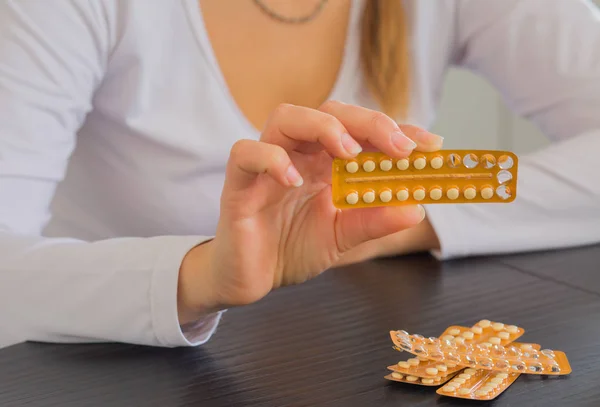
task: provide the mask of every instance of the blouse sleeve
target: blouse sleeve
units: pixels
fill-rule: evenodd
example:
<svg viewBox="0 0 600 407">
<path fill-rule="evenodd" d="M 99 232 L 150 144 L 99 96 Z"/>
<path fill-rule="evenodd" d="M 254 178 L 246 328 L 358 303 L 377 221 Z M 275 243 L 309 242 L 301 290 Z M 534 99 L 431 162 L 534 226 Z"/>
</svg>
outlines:
<svg viewBox="0 0 600 407">
<path fill-rule="evenodd" d="M 48 219 L 49 206 L 57 184 L 63 179 L 68 161 L 76 142 L 76 134 L 92 106 L 93 94 L 102 80 L 110 52 L 117 1 L 54 0 L 50 1 L 7 0 L 0 2 L 0 327 L 0 346 L 20 341 L 83 342 L 111 341 L 160 346 L 190 346 L 206 342 L 215 330 L 221 314 L 215 314 L 182 328 L 177 317 L 177 292 L 178 272 L 182 259 L 191 248 L 210 237 L 197 236 L 111 239 L 97 242 L 42 237 L 41 232 Z"/>
<path fill-rule="evenodd" d="M 600 183 L 597 178 L 600 173 L 600 55 L 600 11 L 588 0 L 457 0 L 458 29 L 457 36 L 457 64 L 486 78 L 498 89 L 515 112 L 535 123 L 553 141 L 550 146 L 520 158 L 517 200 L 511 204 L 440 205 L 427 207 L 428 217 L 441 242 L 441 250 L 433 254 L 442 259 L 456 257 L 570 247 L 600 242 Z"/>
</svg>

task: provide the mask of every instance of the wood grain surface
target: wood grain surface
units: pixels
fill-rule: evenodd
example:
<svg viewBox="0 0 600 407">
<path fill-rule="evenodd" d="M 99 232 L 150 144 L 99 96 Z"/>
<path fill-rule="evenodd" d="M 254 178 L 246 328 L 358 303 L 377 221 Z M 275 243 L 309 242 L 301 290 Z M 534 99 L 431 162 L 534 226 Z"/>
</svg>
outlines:
<svg viewBox="0 0 600 407">
<path fill-rule="evenodd" d="M 485 318 L 523 326 L 527 333 L 519 340 L 540 343 L 543 347 L 566 351 L 574 372 L 566 377 L 523 376 L 497 399 L 484 405 L 500 406 L 600 406 L 600 294 L 600 246 L 571 251 L 506 257 L 480 258 L 440 263 L 425 255 L 375 261 L 331 271 L 307 284 L 278 291 L 253 306 L 228 311 L 217 333 L 207 345 L 197 348 L 161 349 L 116 344 L 80 345 L 19 344 L 0 351 L 0 406 L 62 407 L 81 406 L 199 406 L 203 407 L 270 406 L 469 406 L 485 404 L 439 396 L 433 388 L 384 381 L 387 366 L 409 356 L 392 349 L 388 330 L 401 329 L 427 336 L 438 335 L 448 324 L 468 325 Z"/>
<path fill-rule="evenodd" d="M 503 258 L 497 258 L 500 262 L 514 267 L 523 272 L 539 276 L 548 280 L 553 280 L 566 285 L 592 293 L 597 294 L 600 298 L 600 258 L 597 256 L 590 256 L 589 252 L 595 250 L 588 247 L 584 247 L 566 251 L 544 252 L 514 256 Z"/>
</svg>

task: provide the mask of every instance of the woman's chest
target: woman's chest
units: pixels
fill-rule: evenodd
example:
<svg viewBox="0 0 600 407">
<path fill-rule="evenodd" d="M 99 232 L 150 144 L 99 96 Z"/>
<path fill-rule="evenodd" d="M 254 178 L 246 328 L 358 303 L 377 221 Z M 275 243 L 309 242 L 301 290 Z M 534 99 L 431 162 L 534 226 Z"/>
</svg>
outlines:
<svg viewBox="0 0 600 407">
<path fill-rule="evenodd" d="M 316 108 L 331 97 L 339 77 L 345 68 L 344 51 L 356 29 L 359 3 L 348 0 L 325 2 L 323 8 L 319 9 L 320 0 L 310 0 L 302 2 L 238 2 L 235 8 L 219 0 L 201 0 L 200 4 L 203 20 L 202 28 L 206 39 L 203 43 L 239 111 L 255 128 L 262 129 L 271 111 L 281 102 Z M 306 16 L 313 16 L 304 23 L 297 24 L 280 21 L 287 16 Z M 268 12 L 256 5 L 262 3 Z M 278 17 L 267 14 L 272 13 Z"/>
</svg>

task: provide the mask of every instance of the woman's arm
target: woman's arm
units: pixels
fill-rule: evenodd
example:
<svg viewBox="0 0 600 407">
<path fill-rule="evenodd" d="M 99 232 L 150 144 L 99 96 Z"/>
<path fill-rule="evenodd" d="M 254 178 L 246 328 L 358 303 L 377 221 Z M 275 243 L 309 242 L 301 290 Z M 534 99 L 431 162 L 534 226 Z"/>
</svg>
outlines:
<svg viewBox="0 0 600 407">
<path fill-rule="evenodd" d="M 93 93 L 103 77 L 114 36 L 114 6 L 118 2 L 57 0 L 53 1 L 0 1 L 0 327 L 0 344 L 25 340 L 71 342 L 94 341 L 116 341 L 161 346 L 178 346 L 206 342 L 216 327 L 220 314 L 216 313 L 182 330 L 178 318 L 177 292 L 179 267 L 187 252 L 206 238 L 200 237 L 159 237 L 148 239 L 114 239 L 92 243 L 68 239 L 47 239 L 40 236 L 48 215 L 48 208 L 57 184 L 63 178 L 68 160 L 76 141 L 74 136 L 90 109 Z"/>
<path fill-rule="evenodd" d="M 232 146 L 227 164 L 216 233 L 209 243 L 202 237 L 119 238 L 90 243 L 67 239 L 45 239 L 40 236 L 56 184 L 62 180 L 67 162 L 75 143 L 75 135 L 90 107 L 93 93 L 103 77 L 113 42 L 117 37 L 111 25 L 122 20 L 110 8 L 131 2 L 58 0 L 50 2 L 34 1 L 0 2 L 0 324 L 10 330 L 11 336 L 29 340 L 70 342 L 91 341 L 114 341 L 163 346 L 198 344 L 208 340 L 217 323 L 222 309 L 254 303 L 276 288 L 301 283 L 322 273 L 348 251 L 361 244 L 414 226 L 422 221 L 426 211 L 417 205 L 392 208 L 360 209 L 340 214 L 332 204 L 330 187 L 332 156 L 348 159 L 356 156 L 363 146 L 372 146 L 394 158 L 405 158 L 416 148 L 426 152 L 441 148 L 441 139 L 414 126 L 400 126 L 384 114 L 330 100 L 315 110 L 283 103 L 271 114 L 259 140 L 240 139 Z"/>
<path fill-rule="evenodd" d="M 569 247 L 600 242 L 600 161 L 597 157 L 600 150 L 600 13 L 590 1 L 580 0 L 457 0 L 459 64 L 485 77 L 499 89 L 514 111 L 536 123 L 554 143 L 550 147 L 522 157 L 520 162 L 518 199 L 511 205 L 432 205 L 427 208 L 428 218 L 440 241 L 442 258 L 473 255 Z"/>
</svg>

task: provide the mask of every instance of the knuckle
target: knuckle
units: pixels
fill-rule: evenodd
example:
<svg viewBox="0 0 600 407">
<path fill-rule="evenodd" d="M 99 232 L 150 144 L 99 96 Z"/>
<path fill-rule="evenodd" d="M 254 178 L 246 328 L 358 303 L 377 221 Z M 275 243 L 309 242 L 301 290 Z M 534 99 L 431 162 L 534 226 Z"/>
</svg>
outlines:
<svg viewBox="0 0 600 407">
<path fill-rule="evenodd" d="M 242 139 L 235 142 L 231 148 L 229 152 L 229 160 L 238 163 L 243 161 L 244 157 L 248 156 L 248 153 L 253 142 L 249 140 Z"/>
<path fill-rule="evenodd" d="M 277 168 L 285 166 L 288 161 L 288 155 L 286 151 L 280 146 L 272 145 L 268 155 L 268 164 L 270 167 Z"/>
<path fill-rule="evenodd" d="M 273 117 L 277 117 L 286 115 L 287 114 L 293 109 L 293 105 L 288 103 L 281 103 L 274 109 L 273 113 Z"/>
<path fill-rule="evenodd" d="M 318 119 L 318 124 L 320 132 L 322 138 L 331 139 L 338 138 L 341 133 L 342 126 L 338 119 L 331 115 L 327 114 L 321 114 Z"/>
<path fill-rule="evenodd" d="M 342 104 L 338 101 L 334 100 L 326 100 L 321 106 L 320 110 L 327 111 L 333 111 L 340 107 L 341 105 Z"/>
<path fill-rule="evenodd" d="M 325 113 L 320 113 L 317 120 L 319 127 L 328 130 L 332 128 L 336 128 L 339 127 L 339 121 L 333 116 L 329 114 Z"/>
<path fill-rule="evenodd" d="M 237 162 L 244 154 L 247 149 L 248 144 L 248 140 L 237 140 L 233 145 L 230 151 L 230 159 Z"/>
<path fill-rule="evenodd" d="M 375 112 L 371 114 L 371 119 L 370 117 L 371 124 L 375 127 L 388 126 L 393 123 L 392 119 L 383 113 L 379 112 Z"/>
</svg>

